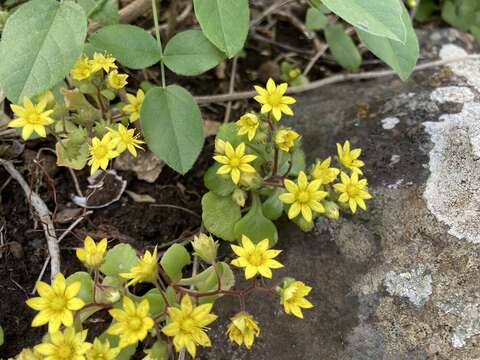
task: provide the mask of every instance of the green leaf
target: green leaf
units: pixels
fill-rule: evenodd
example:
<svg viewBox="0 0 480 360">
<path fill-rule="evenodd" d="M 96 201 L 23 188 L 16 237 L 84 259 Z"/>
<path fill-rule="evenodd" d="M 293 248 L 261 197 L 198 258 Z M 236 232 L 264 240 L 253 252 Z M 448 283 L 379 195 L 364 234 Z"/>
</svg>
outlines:
<svg viewBox="0 0 480 360">
<path fill-rule="evenodd" d="M 276 227 L 271 220 L 265 217 L 262 211 L 262 207 L 258 195 L 254 193 L 252 205 L 247 214 L 239 221 L 235 224 L 234 229 L 235 235 L 237 240 L 240 241 L 243 235 L 244 235 L 251 239 L 255 244 L 265 239 L 269 239 L 270 248 L 272 247 L 278 242 L 278 233 Z"/>
<path fill-rule="evenodd" d="M 164 341 L 156 341 L 154 344 L 148 351 L 149 356 L 147 357 L 148 359 L 157 360 L 167 360 L 169 355 L 168 348 L 168 344 Z"/>
<path fill-rule="evenodd" d="M 214 67 L 225 60 L 225 55 L 208 40 L 200 30 L 188 30 L 177 34 L 166 45 L 164 53 L 164 63 L 169 69 L 178 74 L 190 76 L 198 75 Z"/>
<path fill-rule="evenodd" d="M 420 22 L 425 22 L 431 19 L 432 15 L 440 8 L 435 4 L 434 0 L 423 0 L 419 3 L 415 16 L 415 20 L 419 21 Z"/>
<path fill-rule="evenodd" d="M 229 58 L 235 56 L 243 47 L 248 34 L 249 22 L 249 9 L 248 0 L 194 0 L 194 5 L 195 13 L 201 28 L 206 37 L 218 48 L 227 54 Z"/>
<path fill-rule="evenodd" d="M 182 269 L 187 265 L 191 263 L 191 258 L 189 253 L 183 245 L 179 244 L 175 244 L 170 246 L 161 259 L 160 263 L 163 269 L 173 282 L 179 281 L 182 277 Z"/>
<path fill-rule="evenodd" d="M 303 150 L 298 146 L 297 146 L 291 151 L 291 155 L 283 151 L 280 152 L 279 163 L 279 171 L 282 175 L 287 172 L 289 167 L 289 163 L 290 157 L 293 163 L 289 175 L 291 177 L 297 177 L 300 171 L 305 171 L 306 165 L 305 154 Z"/>
<path fill-rule="evenodd" d="M 77 0 L 77 3 L 82 7 L 84 11 L 87 16 L 90 16 L 92 12 L 96 9 L 97 5 L 97 1 L 95 0 Z"/>
<path fill-rule="evenodd" d="M 399 75 L 402 80 L 406 80 L 411 74 L 417 62 L 419 55 L 419 46 L 417 37 L 412 25 L 407 9 L 404 6 L 402 16 L 407 32 L 407 38 L 405 44 L 386 38 L 379 37 L 357 29 L 358 34 L 361 40 L 371 52 L 386 63 Z"/>
<path fill-rule="evenodd" d="M 119 11 L 118 4 L 118 0 L 97 0 L 100 4 L 91 14 L 92 19 L 97 22 L 101 25 L 104 26 L 116 24 L 120 21 Z"/>
<path fill-rule="evenodd" d="M 203 133 L 203 124 L 199 108 L 191 94 L 185 89 L 176 85 L 170 85 L 165 88 L 157 87 L 151 89 L 146 95 L 141 110 L 141 118 L 145 139 L 150 149 L 161 159 L 179 173 L 184 174 L 192 167 L 202 149 L 204 140 Z"/>
<path fill-rule="evenodd" d="M 126 347 L 122 348 L 121 352 L 114 358 L 117 360 L 130 360 L 135 353 L 137 345 L 137 343 L 132 344 Z M 100 335 L 99 338 L 103 343 L 106 340 L 108 340 L 111 348 L 117 347 L 120 340 L 118 336 L 114 335 L 107 334 L 106 330 L 105 332 Z"/>
<path fill-rule="evenodd" d="M 230 142 L 233 147 L 235 147 L 239 145 L 242 141 L 241 137 L 238 136 L 238 128 L 235 124 L 235 123 L 230 122 L 220 126 L 220 128 L 218 129 L 216 138 L 220 139 L 226 142 Z"/>
<path fill-rule="evenodd" d="M 165 308 L 165 302 L 163 297 L 159 290 L 155 288 L 149 291 L 144 295 L 140 297 L 139 296 L 139 301 L 143 301 L 143 300 L 147 299 L 149 303 L 149 314 L 153 317 L 163 312 Z"/>
<path fill-rule="evenodd" d="M 217 174 L 217 170 L 222 166 L 216 163 L 208 169 L 204 175 L 204 183 L 208 190 L 209 190 L 220 196 L 226 196 L 232 193 L 235 189 L 235 185 L 230 177 L 225 177 L 221 175 Z"/>
<path fill-rule="evenodd" d="M 0 326 L 0 346 L 4 344 L 4 332 L 2 326 Z"/>
<path fill-rule="evenodd" d="M 326 16 L 319 10 L 315 8 L 308 8 L 306 16 L 305 25 L 308 29 L 313 30 L 320 30 L 325 28 L 328 22 L 328 20 Z"/>
<path fill-rule="evenodd" d="M 202 219 L 207 230 L 213 234 L 227 241 L 232 241 L 236 239 L 234 231 L 234 225 L 241 217 L 241 211 L 239 206 L 232 200 L 231 196 L 227 196 L 225 197 L 219 196 L 212 192 L 207 192 L 202 199 Z"/>
<path fill-rule="evenodd" d="M 96 48 L 110 53 L 123 65 L 132 69 L 142 69 L 150 66 L 160 61 L 160 53 L 155 40 L 152 35 L 143 29 L 137 26 L 122 24 L 117 24 L 104 27 L 90 37 L 89 42 Z"/>
<path fill-rule="evenodd" d="M 103 265 L 100 267 L 100 271 L 104 274 L 108 276 L 119 276 L 120 273 L 128 272 L 131 268 L 137 264 L 138 260 L 135 250 L 131 246 L 127 244 L 119 244 L 107 251 Z"/>
<path fill-rule="evenodd" d="M 63 140 L 61 145 L 58 141 L 55 147 L 57 158 L 57 166 L 61 166 L 68 167 L 75 170 L 82 170 L 87 163 L 89 155 L 89 148 L 87 143 L 85 142 L 82 144 L 72 144 L 75 146 L 71 146 L 72 142 L 69 138 L 65 140 Z"/>
<path fill-rule="evenodd" d="M 328 25 L 325 30 L 325 36 L 331 51 L 337 62 L 343 67 L 348 70 L 355 71 L 360 67 L 362 60 L 360 53 L 349 35 L 344 30 L 343 26 L 340 24 L 335 24 L 331 25 Z"/>
<path fill-rule="evenodd" d="M 16 103 L 25 96 L 31 97 L 56 85 L 66 76 L 76 61 L 81 55 L 87 28 L 87 20 L 83 9 L 78 5 L 69 1 L 60 3 L 54 0 L 32 0 L 18 8 L 7 20 L 0 44 L 0 82 L 9 100 Z"/>
<path fill-rule="evenodd" d="M 80 282 L 81 286 L 79 293 L 75 296 L 82 299 L 87 304 L 92 302 L 93 298 L 93 281 L 90 275 L 86 272 L 76 272 L 68 277 L 65 284 L 70 285 L 76 282 Z"/>
<path fill-rule="evenodd" d="M 230 267 L 227 263 L 223 262 L 216 263 L 218 273 L 220 278 L 221 290 L 230 290 L 234 286 L 235 282 L 235 277 Z M 213 291 L 218 289 L 218 279 L 214 269 L 212 267 L 212 272 L 205 278 L 203 282 L 197 282 L 195 285 L 197 290 L 203 292 Z M 209 297 L 203 297 L 199 299 L 199 303 L 201 304 L 213 302 L 219 296 L 211 296 Z"/>
<path fill-rule="evenodd" d="M 280 189 L 276 188 L 273 192 L 264 202 L 262 206 L 262 212 L 264 216 L 271 220 L 276 220 L 281 217 L 284 207 L 283 203 L 279 200 L 279 196 L 282 192 Z"/>
<path fill-rule="evenodd" d="M 340 17 L 347 22 L 362 30 L 378 36 L 388 37 L 393 40 L 404 42 L 406 41 L 406 31 L 403 23 L 401 19 L 402 8 L 399 0 L 384 0 L 380 1 L 364 0 L 322 0 L 323 4 Z"/>
</svg>

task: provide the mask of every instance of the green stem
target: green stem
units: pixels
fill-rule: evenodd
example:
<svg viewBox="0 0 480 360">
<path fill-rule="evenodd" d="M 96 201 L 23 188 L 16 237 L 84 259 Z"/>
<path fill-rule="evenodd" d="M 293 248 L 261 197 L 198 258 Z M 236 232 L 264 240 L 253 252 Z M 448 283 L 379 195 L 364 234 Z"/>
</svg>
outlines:
<svg viewBox="0 0 480 360">
<path fill-rule="evenodd" d="M 154 21 L 155 31 L 156 35 L 157 45 L 159 49 L 161 59 L 160 60 L 161 75 L 162 83 L 162 87 L 165 88 L 166 86 L 165 75 L 165 71 L 163 59 L 163 49 L 160 34 L 157 6 L 156 1 L 158 0 L 152 0 L 151 2 L 152 6 L 152 10 Z"/>
</svg>

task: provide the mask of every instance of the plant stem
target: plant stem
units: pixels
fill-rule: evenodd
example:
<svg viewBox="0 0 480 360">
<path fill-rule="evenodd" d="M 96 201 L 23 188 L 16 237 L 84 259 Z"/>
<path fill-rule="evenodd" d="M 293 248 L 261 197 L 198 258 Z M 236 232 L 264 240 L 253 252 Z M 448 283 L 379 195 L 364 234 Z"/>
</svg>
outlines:
<svg viewBox="0 0 480 360">
<path fill-rule="evenodd" d="M 163 59 L 163 49 L 160 34 L 157 6 L 156 1 L 158 0 L 152 0 L 151 2 L 152 6 L 152 10 L 156 35 L 157 45 L 159 49 L 161 59 L 160 60 L 161 75 L 162 83 L 162 87 L 165 88 L 166 86 L 165 75 L 165 71 Z"/>
</svg>

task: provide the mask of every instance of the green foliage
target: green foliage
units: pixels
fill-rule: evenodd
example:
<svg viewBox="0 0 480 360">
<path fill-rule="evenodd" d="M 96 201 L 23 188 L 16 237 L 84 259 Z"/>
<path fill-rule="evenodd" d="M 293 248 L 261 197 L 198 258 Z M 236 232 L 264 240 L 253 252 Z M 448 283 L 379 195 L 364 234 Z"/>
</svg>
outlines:
<svg viewBox="0 0 480 360">
<path fill-rule="evenodd" d="M 137 297 L 137 302 L 140 302 L 144 300 L 148 300 L 150 306 L 149 311 L 150 316 L 154 317 L 161 313 L 165 310 L 165 303 L 163 295 L 162 295 L 158 289 L 155 288 L 150 290 L 147 293 L 140 297 Z"/>
<path fill-rule="evenodd" d="M 104 262 L 100 269 L 101 272 L 106 275 L 119 278 L 119 274 L 122 273 L 128 272 L 133 266 L 137 264 L 138 260 L 135 250 L 131 246 L 127 244 L 118 244 L 106 253 Z M 124 278 L 123 281 L 127 281 Z"/>
<path fill-rule="evenodd" d="M 367 46 L 370 51 L 386 63 L 396 72 L 397 72 L 402 80 L 406 80 L 412 72 L 417 62 L 419 55 L 419 47 L 418 40 L 412 25 L 410 17 L 407 10 L 404 7 L 402 17 L 407 33 L 406 41 L 404 44 L 400 42 L 392 40 L 388 38 L 376 36 L 358 29 L 357 30 L 359 36 L 363 43 Z"/>
<path fill-rule="evenodd" d="M 160 263 L 165 272 L 170 278 L 172 281 L 176 282 L 182 278 L 182 269 L 187 265 L 191 263 L 191 258 L 189 253 L 182 244 L 174 244 L 168 249 L 162 257 Z"/>
<path fill-rule="evenodd" d="M 151 150 L 171 167 L 178 172 L 184 174 L 192 167 L 200 152 L 203 146 L 203 124 L 199 108 L 191 94 L 185 89 L 176 85 L 171 85 L 165 88 L 156 87 L 149 90 L 145 97 L 141 112 L 142 125 L 144 132 L 146 142 Z"/>
<path fill-rule="evenodd" d="M 220 168 L 220 164 L 216 163 L 211 166 L 206 172 L 204 176 L 204 183 L 208 190 L 209 190 L 220 196 L 226 196 L 230 194 L 234 191 L 235 187 L 233 183 L 230 178 L 217 174 L 217 170 Z"/>
<path fill-rule="evenodd" d="M 118 0 L 77 0 L 77 2 L 84 10 L 87 16 L 91 18 L 95 21 L 104 26 L 113 24 L 118 23 L 119 19 L 118 6 Z"/>
<path fill-rule="evenodd" d="M 78 5 L 69 1 L 60 3 L 54 0 L 33 0 L 18 8 L 7 20 L 0 44 L 0 82 L 9 100 L 16 103 L 25 96 L 33 96 L 58 84 L 68 73 L 80 55 L 82 51 L 87 28 L 87 20 L 83 9 Z"/>
<path fill-rule="evenodd" d="M 196 16 L 205 35 L 214 45 L 227 54 L 229 58 L 235 56 L 243 47 L 248 33 L 249 23 L 249 9 L 248 0 L 194 0 L 194 7 Z"/>
<path fill-rule="evenodd" d="M 406 40 L 406 30 L 403 22 L 401 18 L 403 4 L 397 0 L 384 0 L 380 1 L 364 0 L 352 0 L 348 1 L 340 0 L 322 0 L 323 4 L 340 17 L 357 28 L 377 36 L 386 37 L 404 43 Z"/>
<path fill-rule="evenodd" d="M 212 192 L 207 192 L 202 199 L 202 219 L 207 230 L 216 236 L 228 241 L 232 241 L 237 238 L 234 231 L 234 226 L 241 217 L 240 207 L 232 200 L 231 196 L 219 196 Z"/>
<path fill-rule="evenodd" d="M 86 303 L 90 303 L 93 299 L 93 281 L 91 277 L 88 273 L 84 272 L 77 272 L 66 278 L 66 284 L 69 285 L 76 282 L 80 282 L 81 286 L 80 291 L 77 296 L 82 299 Z"/>
<path fill-rule="evenodd" d="M 4 343 L 4 332 L 2 326 L 0 326 L 0 345 L 1 347 Z"/>
<path fill-rule="evenodd" d="M 279 200 L 279 196 L 283 191 L 279 189 L 275 189 L 267 199 L 263 202 L 262 207 L 262 212 L 265 217 L 271 220 L 276 220 L 280 218 L 283 212 L 284 207 L 283 203 Z"/>
<path fill-rule="evenodd" d="M 307 11 L 305 23 L 306 27 L 311 30 L 320 30 L 325 29 L 326 26 L 328 22 L 328 20 L 324 13 L 318 9 L 313 7 L 310 7 Z"/>
<path fill-rule="evenodd" d="M 116 360 L 130 360 L 135 353 L 137 345 L 136 343 L 132 345 L 130 345 L 122 349 L 120 353 L 116 356 Z M 98 338 L 102 341 L 108 340 L 112 348 L 118 346 L 119 341 L 119 337 L 115 335 L 111 335 L 104 332 Z"/>
<path fill-rule="evenodd" d="M 239 242 L 243 234 L 252 240 L 252 242 L 257 243 L 265 239 L 269 239 L 270 248 L 272 247 L 278 242 L 278 234 L 277 229 L 273 222 L 263 215 L 262 205 L 257 194 L 254 193 L 251 207 L 247 214 L 242 217 L 234 226 L 234 230 L 236 238 Z"/>
<path fill-rule="evenodd" d="M 134 69 L 142 69 L 150 66 L 160 61 L 160 54 L 155 40 L 152 35 L 140 27 L 131 25 L 119 24 L 104 27 L 90 37 L 89 41 L 97 50 L 109 52 L 124 66 Z"/>
<path fill-rule="evenodd" d="M 225 60 L 225 55 L 212 44 L 204 35 L 200 30 L 188 30 L 175 35 L 167 44 L 164 53 L 164 61 L 166 66 L 171 70 L 177 74 L 191 76 L 198 75 L 214 67 Z"/>
<path fill-rule="evenodd" d="M 344 27 L 340 24 L 335 24 L 333 25 L 328 25 L 325 30 L 325 35 L 331 51 L 337 62 L 346 69 L 351 71 L 358 70 L 362 61 L 361 55 L 350 36 L 345 32 Z"/>
</svg>

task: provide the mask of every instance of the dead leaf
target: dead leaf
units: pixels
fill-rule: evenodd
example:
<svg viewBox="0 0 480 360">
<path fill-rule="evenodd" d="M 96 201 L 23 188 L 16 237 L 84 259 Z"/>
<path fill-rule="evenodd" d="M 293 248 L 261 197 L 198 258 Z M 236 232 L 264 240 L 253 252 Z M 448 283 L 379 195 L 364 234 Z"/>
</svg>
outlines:
<svg viewBox="0 0 480 360">
<path fill-rule="evenodd" d="M 159 159 L 156 155 L 149 151 L 140 151 L 137 157 L 134 157 L 129 153 L 125 151 L 119 156 L 115 159 L 114 164 L 114 168 L 118 170 L 127 171 L 131 171 L 135 172 L 138 179 L 146 181 L 150 183 L 154 183 L 158 178 L 164 166 L 164 162 Z"/>
</svg>

